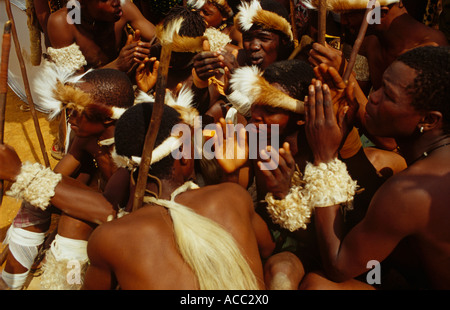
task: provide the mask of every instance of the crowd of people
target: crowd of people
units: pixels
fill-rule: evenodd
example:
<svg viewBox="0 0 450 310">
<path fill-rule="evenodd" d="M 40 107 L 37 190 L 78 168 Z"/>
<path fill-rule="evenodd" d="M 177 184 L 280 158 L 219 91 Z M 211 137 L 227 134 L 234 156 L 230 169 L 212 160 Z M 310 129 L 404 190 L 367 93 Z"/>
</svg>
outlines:
<svg viewBox="0 0 450 310">
<path fill-rule="evenodd" d="M 80 23 L 68 23 L 73 7 L 51 10 L 47 0 L 35 0 L 35 10 L 48 46 L 33 85 L 38 98 L 34 100 L 62 129 L 58 138 L 61 158 L 53 169 L 20 160 L 12 145 L 0 145 L 0 178 L 10 183 L 6 194 L 23 202 L 3 242 L 9 247 L 1 280 L 8 289 L 24 289 L 33 269 L 42 269 L 41 286 L 46 289 L 203 290 L 450 289 L 450 210 L 447 203 L 450 180 L 450 110 L 446 97 L 450 88 L 450 48 L 447 41 L 448 34 L 418 18 L 418 1 L 380 0 L 377 22 L 370 24 L 348 82 L 342 78 L 349 64 L 346 46 L 352 49 L 369 1 L 328 0 L 326 35 L 338 39 L 338 46 L 318 43 L 318 1 L 244 0 L 196 0 L 180 1 L 80 0 Z M 143 170 L 143 149 L 148 147 L 147 134 L 161 103 L 163 107 L 147 172 Z M 136 208 L 139 178 L 146 175 L 145 194 Z M 52 215 L 59 219 L 55 228 L 51 226 Z M 379 271 L 374 282 L 367 274 Z M 428 1 L 427 14 L 434 1 Z"/>
</svg>

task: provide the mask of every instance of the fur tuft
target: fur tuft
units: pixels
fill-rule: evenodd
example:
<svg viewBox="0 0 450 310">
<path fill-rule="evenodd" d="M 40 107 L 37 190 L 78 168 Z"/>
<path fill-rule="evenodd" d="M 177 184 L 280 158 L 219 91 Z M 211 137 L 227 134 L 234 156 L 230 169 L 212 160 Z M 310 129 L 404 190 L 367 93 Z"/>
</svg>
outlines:
<svg viewBox="0 0 450 310">
<path fill-rule="evenodd" d="M 77 75 L 73 73 L 75 72 L 64 69 L 64 67 L 56 65 L 55 63 L 45 60 L 41 67 L 40 71 L 32 81 L 32 85 L 35 95 L 36 95 L 35 102 L 37 108 L 45 113 L 49 113 L 48 119 L 52 120 L 61 112 L 63 105 L 59 99 L 55 97 L 54 92 L 58 84 L 58 83 L 63 85 L 68 84 L 76 84 L 85 74 Z"/>
<path fill-rule="evenodd" d="M 239 6 L 238 8 L 239 12 L 237 16 L 236 16 L 238 23 L 238 25 L 242 30 L 247 31 L 253 26 L 253 20 L 256 15 L 258 11 L 262 10 L 262 8 L 258 0 L 254 0 L 250 3 L 246 2 L 242 2 Z"/>
<path fill-rule="evenodd" d="M 370 0 L 328 0 L 326 2 L 327 10 L 335 12 L 341 12 L 353 10 L 362 10 L 367 8 Z M 319 0 L 303 0 L 303 4 L 309 9 L 317 10 L 319 6 Z M 394 3 L 398 3 L 400 0 L 377 0 L 377 4 L 378 3 L 382 6 L 386 6 Z"/>
</svg>

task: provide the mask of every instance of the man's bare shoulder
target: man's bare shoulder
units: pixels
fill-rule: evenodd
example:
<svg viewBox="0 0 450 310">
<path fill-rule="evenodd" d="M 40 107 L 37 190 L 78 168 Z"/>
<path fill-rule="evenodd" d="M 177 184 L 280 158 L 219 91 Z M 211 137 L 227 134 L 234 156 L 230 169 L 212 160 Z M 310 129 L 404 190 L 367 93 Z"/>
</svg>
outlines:
<svg viewBox="0 0 450 310">
<path fill-rule="evenodd" d="M 75 27 L 73 23 L 72 24 L 68 22 L 68 13 L 67 8 L 61 8 L 61 9 L 53 13 L 49 16 L 47 28 L 49 37 L 52 47 L 57 48 L 68 46 L 75 42 L 75 34 L 74 36 Z"/>
</svg>

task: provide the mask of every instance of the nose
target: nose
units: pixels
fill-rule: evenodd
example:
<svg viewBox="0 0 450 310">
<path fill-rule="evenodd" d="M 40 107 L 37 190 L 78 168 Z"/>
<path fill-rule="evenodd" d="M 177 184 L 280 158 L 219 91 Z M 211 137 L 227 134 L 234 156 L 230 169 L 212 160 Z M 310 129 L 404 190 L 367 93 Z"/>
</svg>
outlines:
<svg viewBox="0 0 450 310">
<path fill-rule="evenodd" d="M 368 99 L 368 104 L 372 104 L 377 105 L 379 104 L 382 92 L 382 88 L 379 88 L 379 89 L 375 91 L 371 94 L 370 95 Z"/>
<path fill-rule="evenodd" d="M 249 48 L 250 46 L 250 50 L 255 51 L 259 50 L 261 49 L 261 45 L 259 41 L 260 40 L 254 39 L 250 42 Z"/>
<path fill-rule="evenodd" d="M 112 6 L 115 7 L 119 7 L 120 5 L 120 0 L 112 0 Z"/>
</svg>

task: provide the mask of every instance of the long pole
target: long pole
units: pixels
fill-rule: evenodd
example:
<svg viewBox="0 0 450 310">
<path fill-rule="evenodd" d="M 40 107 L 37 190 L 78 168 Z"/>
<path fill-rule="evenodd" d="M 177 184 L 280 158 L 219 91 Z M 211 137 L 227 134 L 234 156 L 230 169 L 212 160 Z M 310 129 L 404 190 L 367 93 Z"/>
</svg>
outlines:
<svg viewBox="0 0 450 310">
<path fill-rule="evenodd" d="M 372 10 L 374 6 L 370 7 L 368 7 L 365 12 L 364 18 L 361 25 L 357 38 L 353 46 L 349 60 L 349 62 L 344 73 L 343 77 L 343 81 L 347 84 L 350 76 L 351 74 L 356 61 L 356 58 L 360 48 L 365 36 L 368 26 L 368 15 Z"/>
<path fill-rule="evenodd" d="M 4 26 L 4 30 L 3 34 L 2 43 L 1 62 L 0 69 L 0 144 L 4 144 L 4 133 L 6 108 L 7 88 L 8 69 L 9 61 L 9 56 L 11 45 L 11 21 L 7 21 Z M 0 205 L 2 204 L 3 194 L 3 187 L 4 183 L 2 179 L 0 182 Z"/>
<path fill-rule="evenodd" d="M 160 59 L 160 65 L 159 67 L 155 93 L 155 101 L 149 126 L 146 134 L 137 181 L 134 195 L 132 211 L 139 209 L 142 205 L 147 183 L 147 178 L 157 134 L 158 133 L 163 113 L 168 73 L 171 56 L 171 44 L 163 44 Z"/>
<path fill-rule="evenodd" d="M 325 46 L 326 25 L 326 15 L 327 13 L 326 0 L 319 0 L 318 17 L 318 43 L 323 45 Z"/>
<path fill-rule="evenodd" d="M 35 107 L 34 102 L 32 98 L 30 87 L 28 79 L 25 65 L 23 57 L 21 53 L 21 49 L 15 25 L 14 19 L 11 8 L 10 0 L 5 0 L 5 4 L 8 17 L 12 24 L 11 30 L 14 41 L 17 58 L 18 58 L 22 75 L 24 85 L 27 98 L 35 128 L 38 139 L 42 153 L 45 165 L 50 168 L 50 162 L 46 150 L 44 141 L 37 116 Z"/>
</svg>

